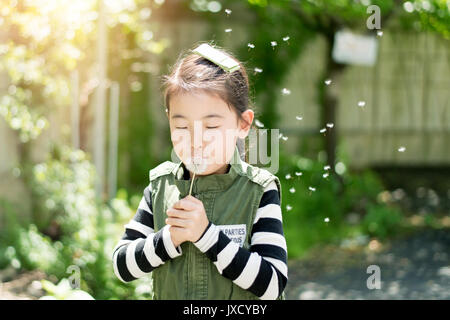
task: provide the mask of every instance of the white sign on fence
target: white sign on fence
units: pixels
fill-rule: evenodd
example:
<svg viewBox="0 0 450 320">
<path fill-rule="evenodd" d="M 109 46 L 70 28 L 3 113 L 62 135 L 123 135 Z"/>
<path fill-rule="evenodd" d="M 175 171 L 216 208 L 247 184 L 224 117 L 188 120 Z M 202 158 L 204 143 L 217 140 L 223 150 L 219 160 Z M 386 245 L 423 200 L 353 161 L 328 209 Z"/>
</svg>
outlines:
<svg viewBox="0 0 450 320">
<path fill-rule="evenodd" d="M 377 47 L 377 39 L 373 36 L 359 35 L 346 30 L 342 30 L 337 32 L 336 32 L 332 54 L 333 60 L 339 63 L 358 65 L 372 66 L 376 63 Z"/>
</svg>

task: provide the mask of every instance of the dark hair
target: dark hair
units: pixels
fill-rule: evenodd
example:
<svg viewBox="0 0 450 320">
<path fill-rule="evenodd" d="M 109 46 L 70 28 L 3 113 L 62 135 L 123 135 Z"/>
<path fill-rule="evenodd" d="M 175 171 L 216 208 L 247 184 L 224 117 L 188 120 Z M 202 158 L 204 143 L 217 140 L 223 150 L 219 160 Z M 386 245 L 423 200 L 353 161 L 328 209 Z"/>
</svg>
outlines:
<svg viewBox="0 0 450 320">
<path fill-rule="evenodd" d="M 198 91 L 217 95 L 230 107 L 234 110 L 238 117 L 243 120 L 241 113 L 249 109 L 249 84 L 247 72 L 243 64 L 230 53 L 226 50 L 211 43 L 207 43 L 211 46 L 239 62 L 240 68 L 232 72 L 225 71 L 219 66 L 198 54 L 194 53 L 190 50 L 181 53 L 177 61 L 170 71 L 169 75 L 163 75 L 163 87 L 164 103 L 167 113 L 170 108 L 170 100 L 172 96 L 180 93 Z M 237 144 L 241 157 L 245 162 L 246 154 L 244 147 L 244 141 L 238 137 Z M 194 48 L 202 43 L 197 43 Z"/>
</svg>

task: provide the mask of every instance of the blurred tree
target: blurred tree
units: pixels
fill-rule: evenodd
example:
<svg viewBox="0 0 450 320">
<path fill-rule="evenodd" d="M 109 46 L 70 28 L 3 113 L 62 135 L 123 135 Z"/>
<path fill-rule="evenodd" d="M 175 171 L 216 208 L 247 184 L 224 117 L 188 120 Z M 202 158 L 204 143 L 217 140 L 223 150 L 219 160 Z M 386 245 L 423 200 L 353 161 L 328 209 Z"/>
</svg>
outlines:
<svg viewBox="0 0 450 320">
<path fill-rule="evenodd" d="M 450 39 L 450 8 L 447 0 L 418 0 L 412 1 L 390 0 L 344 0 L 340 1 L 330 0 L 275 0 L 271 1 L 263 0 L 248 0 L 247 4 L 253 16 L 249 18 L 248 40 L 255 45 L 255 49 L 249 51 L 246 44 L 242 46 L 240 53 L 244 60 L 248 58 L 255 65 L 264 70 L 261 74 L 253 74 L 255 91 L 262 96 L 260 100 L 263 108 L 260 119 L 266 127 L 277 127 L 277 122 L 279 118 L 276 108 L 276 103 L 280 93 L 280 87 L 292 63 L 302 52 L 308 41 L 317 35 L 322 36 L 326 41 L 325 69 L 317 84 L 318 100 L 321 107 L 321 127 L 325 127 L 327 123 L 336 124 L 338 99 L 325 83 L 325 79 L 336 79 L 347 65 L 335 62 L 332 58 L 332 52 L 336 32 L 342 29 L 351 29 L 358 33 L 371 34 L 375 36 L 376 30 L 368 30 L 366 23 L 371 14 L 366 8 L 370 5 L 376 5 L 380 10 L 381 27 L 385 28 L 394 23 L 399 27 L 408 30 L 419 31 L 430 30 L 439 34 L 446 39 Z M 327 162 L 334 171 L 336 157 L 337 131 L 336 126 L 324 136 L 324 146 L 327 156 Z M 224 6 L 232 8 L 239 5 L 236 1 L 225 1 Z M 274 39 L 278 41 L 275 54 L 271 43 Z M 287 46 L 282 42 L 285 38 L 289 38 Z"/>
</svg>

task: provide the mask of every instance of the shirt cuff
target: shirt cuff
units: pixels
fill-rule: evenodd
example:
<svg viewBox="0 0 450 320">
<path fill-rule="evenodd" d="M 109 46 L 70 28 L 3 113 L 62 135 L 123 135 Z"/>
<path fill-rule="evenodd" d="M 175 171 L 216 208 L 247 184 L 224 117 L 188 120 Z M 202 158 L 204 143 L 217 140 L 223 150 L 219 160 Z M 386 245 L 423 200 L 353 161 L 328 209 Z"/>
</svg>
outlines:
<svg viewBox="0 0 450 320">
<path fill-rule="evenodd" d="M 198 241 L 194 242 L 194 245 L 203 253 L 204 253 L 210 249 L 213 245 L 217 243 L 220 231 L 220 230 L 217 226 L 210 222 L 204 233 L 200 238 Z"/>
<path fill-rule="evenodd" d="M 182 250 L 180 246 L 179 245 L 176 249 L 172 241 L 169 229 L 170 225 L 166 225 L 162 228 L 163 232 L 163 240 L 164 246 L 170 258 L 174 258 L 179 256 L 182 254 Z"/>
</svg>

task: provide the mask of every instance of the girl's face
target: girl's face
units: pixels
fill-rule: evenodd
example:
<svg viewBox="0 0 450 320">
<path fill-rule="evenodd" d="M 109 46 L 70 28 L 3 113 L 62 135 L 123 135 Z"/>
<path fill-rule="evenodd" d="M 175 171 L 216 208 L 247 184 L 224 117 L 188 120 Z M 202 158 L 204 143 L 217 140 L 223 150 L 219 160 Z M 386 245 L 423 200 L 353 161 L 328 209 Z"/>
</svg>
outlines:
<svg viewBox="0 0 450 320">
<path fill-rule="evenodd" d="M 252 110 L 247 110 L 241 114 L 244 121 L 239 118 L 233 108 L 228 106 L 219 96 L 201 92 L 198 93 L 183 93 L 171 97 L 168 114 L 172 142 L 177 155 L 191 172 L 196 169 L 196 174 L 205 175 L 216 173 L 224 173 L 236 147 L 237 138 L 245 138 L 248 134 L 254 115 Z"/>
</svg>

